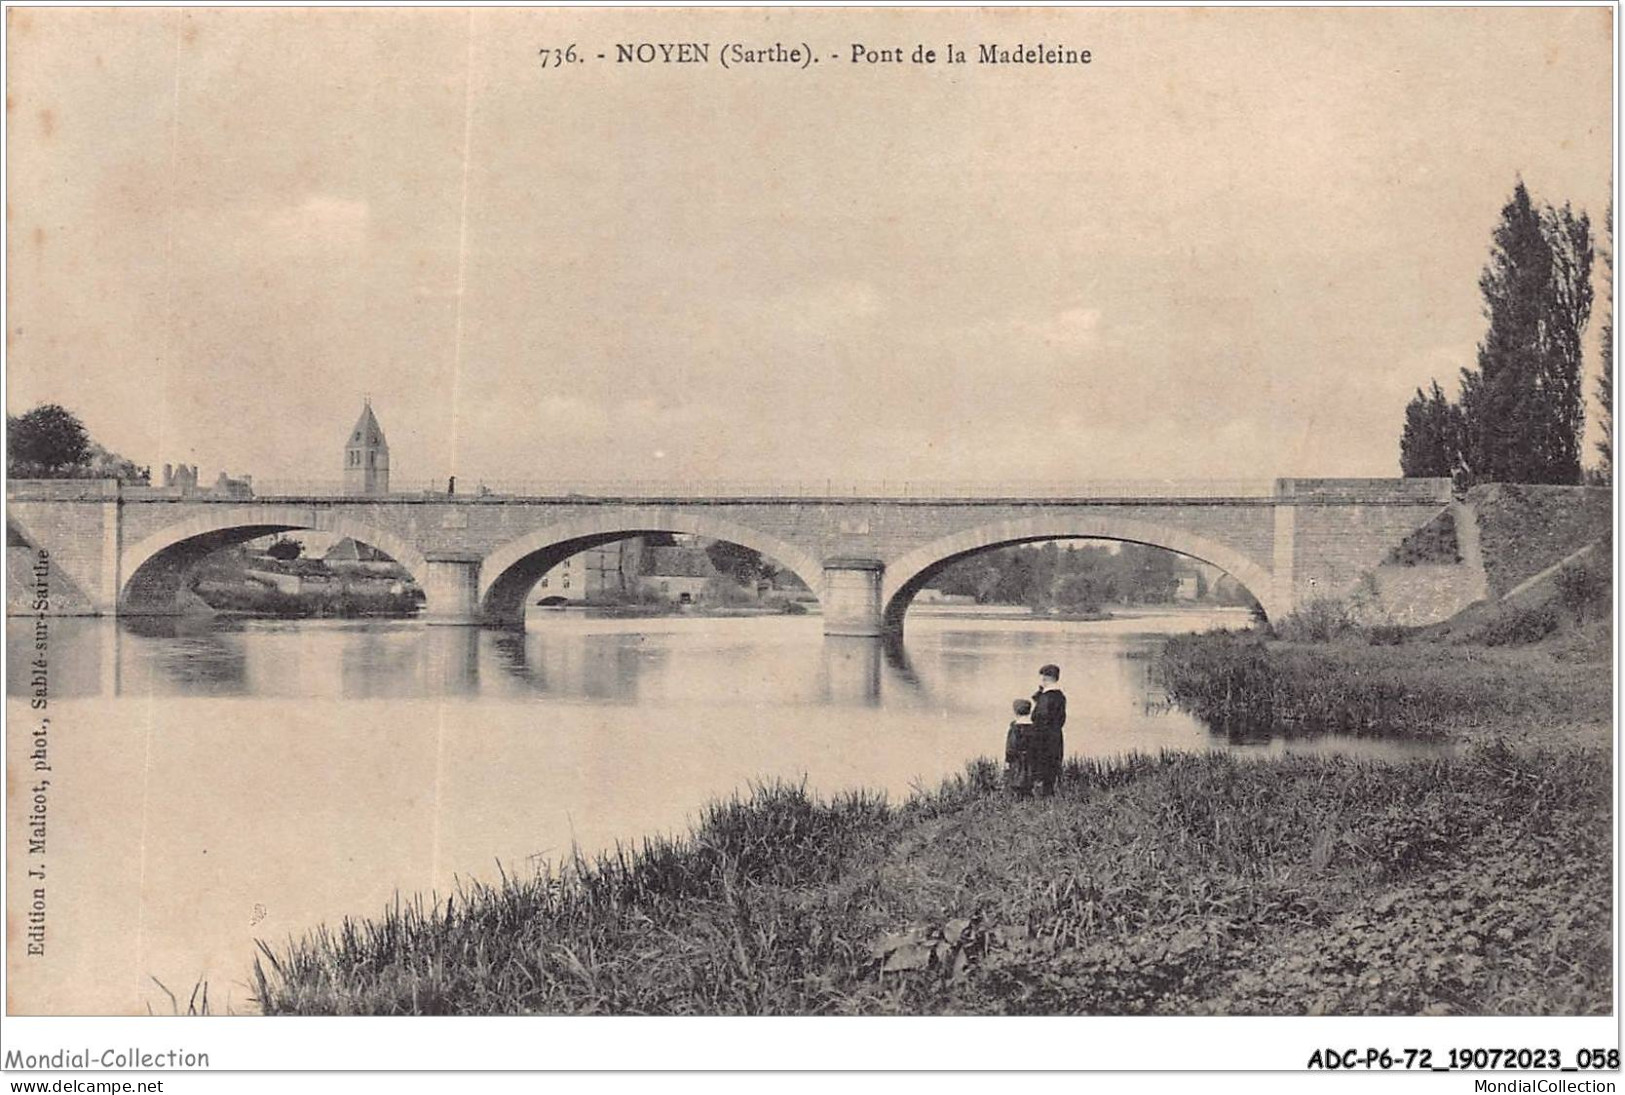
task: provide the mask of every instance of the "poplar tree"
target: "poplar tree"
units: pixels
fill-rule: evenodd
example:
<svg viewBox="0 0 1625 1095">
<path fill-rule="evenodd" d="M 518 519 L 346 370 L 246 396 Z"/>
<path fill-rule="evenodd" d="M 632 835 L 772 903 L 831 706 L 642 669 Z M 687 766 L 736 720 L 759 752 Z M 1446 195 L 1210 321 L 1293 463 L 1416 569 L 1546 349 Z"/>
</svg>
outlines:
<svg viewBox="0 0 1625 1095">
<path fill-rule="evenodd" d="M 1543 483 L 1579 483 L 1581 476 L 1580 451 L 1584 409 L 1581 373 L 1581 342 L 1592 304 L 1591 271 L 1593 256 L 1588 217 L 1574 215 L 1570 208 L 1537 210 L 1520 181 L 1493 235 L 1492 255 L 1479 280 L 1489 327 L 1478 348 L 1477 367 L 1461 371 L 1462 467 L 1479 480 Z"/>
<path fill-rule="evenodd" d="M 1406 478 L 1451 477 L 1461 464 L 1461 416 L 1458 408 L 1454 406 L 1434 379 L 1429 394 L 1417 389 L 1415 397 L 1407 406 L 1405 423 L 1401 440 L 1401 474 Z"/>
<path fill-rule="evenodd" d="M 1600 405 L 1599 423 L 1601 438 L 1596 444 L 1599 456 L 1598 479 L 1604 485 L 1612 485 L 1613 429 L 1613 361 L 1612 298 L 1614 268 L 1612 204 L 1610 199 L 1605 218 L 1606 246 L 1600 249 L 1600 256 L 1608 274 L 1601 331 L 1601 358 L 1600 373 L 1596 388 L 1596 396 Z"/>
</svg>

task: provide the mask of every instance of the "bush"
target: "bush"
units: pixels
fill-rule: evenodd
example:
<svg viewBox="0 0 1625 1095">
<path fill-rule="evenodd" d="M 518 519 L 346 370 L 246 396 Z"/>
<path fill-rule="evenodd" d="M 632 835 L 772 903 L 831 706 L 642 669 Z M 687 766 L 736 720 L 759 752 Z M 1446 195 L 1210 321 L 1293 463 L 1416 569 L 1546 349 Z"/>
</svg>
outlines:
<svg viewBox="0 0 1625 1095">
<path fill-rule="evenodd" d="M 708 604 L 722 606 L 738 606 L 754 603 L 756 599 L 752 592 L 733 579 L 725 576 L 719 576 L 707 579 L 700 599 Z"/>
<path fill-rule="evenodd" d="M 1570 562 L 1559 569 L 1554 580 L 1562 603 L 1578 623 L 1583 624 L 1589 615 L 1607 615 L 1611 606 L 1611 575 L 1607 570 L 1608 560 L 1604 553 L 1594 550 L 1589 556 Z"/>
<path fill-rule="evenodd" d="M 1277 633 L 1281 638 L 1295 642 L 1323 643 L 1357 635 L 1360 629 L 1345 603 L 1329 598 L 1316 598 L 1275 625 Z"/>
<path fill-rule="evenodd" d="M 1462 637 L 1464 641 L 1487 646 L 1506 646 L 1525 645 L 1538 642 L 1559 629 L 1561 622 L 1557 609 L 1549 603 L 1531 606 L 1504 605 L 1477 627 L 1469 631 Z"/>
<path fill-rule="evenodd" d="M 1100 611 L 1102 603 L 1099 591 L 1100 583 L 1091 575 L 1069 575 L 1060 582 L 1055 594 L 1055 600 L 1058 606 L 1069 611 L 1085 613 L 1096 613 Z"/>
</svg>

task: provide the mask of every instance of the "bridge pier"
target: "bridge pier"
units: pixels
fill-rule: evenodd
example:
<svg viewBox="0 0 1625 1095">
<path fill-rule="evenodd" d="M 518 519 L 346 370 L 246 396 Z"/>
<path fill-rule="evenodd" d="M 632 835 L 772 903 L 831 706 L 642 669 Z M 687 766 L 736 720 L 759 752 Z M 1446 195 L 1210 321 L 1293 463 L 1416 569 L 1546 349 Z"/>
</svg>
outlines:
<svg viewBox="0 0 1625 1095">
<path fill-rule="evenodd" d="M 429 552 L 424 554 L 425 570 L 422 581 L 426 602 L 422 618 L 430 625 L 472 626 L 480 623 L 478 591 L 481 556 L 478 552 Z"/>
<path fill-rule="evenodd" d="M 824 565 L 824 592 L 821 598 L 825 635 L 835 636 L 879 637 L 883 632 L 881 594 L 884 564 L 876 559 L 852 557 L 838 557 L 827 560 Z"/>
</svg>

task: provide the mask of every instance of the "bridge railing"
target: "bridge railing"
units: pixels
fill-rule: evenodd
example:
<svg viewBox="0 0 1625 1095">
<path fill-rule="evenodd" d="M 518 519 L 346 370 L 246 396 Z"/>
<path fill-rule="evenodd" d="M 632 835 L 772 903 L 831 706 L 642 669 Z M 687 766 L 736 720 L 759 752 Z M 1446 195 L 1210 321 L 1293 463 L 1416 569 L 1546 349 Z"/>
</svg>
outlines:
<svg viewBox="0 0 1625 1095">
<path fill-rule="evenodd" d="M 64 478 L 60 479 L 7 479 L 7 498 L 52 501 L 86 501 L 115 500 L 119 497 L 121 484 L 115 479 L 93 479 Z"/>
<path fill-rule="evenodd" d="M 857 481 L 828 479 L 774 480 L 573 479 L 473 480 L 458 477 L 453 491 L 448 481 L 392 481 L 388 495 L 360 495 L 346 488 L 342 479 L 258 479 L 223 492 L 210 488 L 184 490 L 88 479 L 44 480 L 7 479 L 7 497 L 14 500 L 75 501 L 126 499 L 194 499 L 200 501 L 309 498 L 332 499 L 389 497 L 396 500 L 453 499 L 468 502 L 489 499 L 579 500 L 873 499 L 877 500 L 1042 499 L 1241 499 L 1283 497 L 1324 500 L 1369 498 L 1444 501 L 1452 495 L 1449 479 L 1304 479 L 1111 479 L 970 481 L 915 479 Z"/>
<path fill-rule="evenodd" d="M 833 479 L 779 480 L 567 479 L 481 480 L 458 477 L 453 490 L 447 481 L 390 482 L 390 497 L 574 499 L 585 498 L 711 499 L 722 498 L 865 499 L 1120 498 L 1207 498 L 1270 497 L 1276 489 L 1273 479 L 1233 479 L 1187 480 L 1163 479 L 1043 481 L 1019 480 L 991 481 L 897 480 L 846 481 Z M 339 480 L 287 480 L 255 478 L 255 497 L 353 497 Z"/>
</svg>

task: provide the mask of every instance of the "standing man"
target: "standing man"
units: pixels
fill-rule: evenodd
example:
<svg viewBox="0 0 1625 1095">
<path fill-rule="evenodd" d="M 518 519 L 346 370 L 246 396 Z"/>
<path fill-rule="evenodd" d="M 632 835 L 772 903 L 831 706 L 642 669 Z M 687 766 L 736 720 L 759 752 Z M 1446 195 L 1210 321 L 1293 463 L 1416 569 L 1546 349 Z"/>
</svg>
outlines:
<svg viewBox="0 0 1625 1095">
<path fill-rule="evenodd" d="M 1035 752 L 1033 767 L 1033 781 L 1040 796 L 1053 795 L 1064 754 L 1063 726 L 1066 720 L 1066 697 L 1058 686 L 1060 671 L 1056 665 L 1050 664 L 1039 669 L 1039 689 L 1033 696 L 1032 722 L 1035 728 Z"/>
</svg>

